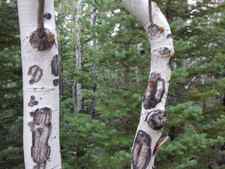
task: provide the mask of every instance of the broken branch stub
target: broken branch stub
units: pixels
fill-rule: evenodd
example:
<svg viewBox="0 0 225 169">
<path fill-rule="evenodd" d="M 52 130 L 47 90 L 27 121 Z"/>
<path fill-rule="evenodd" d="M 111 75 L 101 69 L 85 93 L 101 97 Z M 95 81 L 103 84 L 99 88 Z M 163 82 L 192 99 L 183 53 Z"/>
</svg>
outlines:
<svg viewBox="0 0 225 169">
<path fill-rule="evenodd" d="M 51 17 L 48 17 L 46 18 L 46 16 L 44 13 L 45 4 L 45 0 L 38 0 L 38 5 L 37 18 L 37 28 L 30 36 L 30 43 L 32 47 L 40 51 L 50 50 L 55 43 L 55 36 L 51 31 L 44 27 L 44 21 L 45 17 L 46 19 L 51 19 Z M 48 15 L 51 15 L 49 12 Z"/>
</svg>

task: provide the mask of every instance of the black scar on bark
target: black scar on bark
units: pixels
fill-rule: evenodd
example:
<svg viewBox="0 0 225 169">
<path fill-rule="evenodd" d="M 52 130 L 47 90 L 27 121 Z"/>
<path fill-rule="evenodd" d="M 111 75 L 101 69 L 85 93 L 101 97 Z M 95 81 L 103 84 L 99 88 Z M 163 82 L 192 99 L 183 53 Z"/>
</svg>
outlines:
<svg viewBox="0 0 225 169">
<path fill-rule="evenodd" d="M 172 38 L 173 37 L 171 33 L 167 35 L 167 39 Z"/>
<path fill-rule="evenodd" d="M 154 110 L 150 112 L 146 115 L 145 121 L 148 123 L 149 127 L 150 127 L 155 130 L 159 130 L 163 128 L 166 125 L 167 117 L 165 112 L 161 110 Z"/>
<path fill-rule="evenodd" d="M 51 109 L 47 107 L 42 107 L 44 108 L 37 109 L 33 112 L 30 113 L 33 119 L 33 121 L 29 123 L 29 125 L 31 129 L 32 135 L 32 139 L 31 156 L 33 160 L 36 165 L 32 168 L 35 169 L 44 169 L 46 168 L 46 164 L 50 157 L 50 151 L 51 153 L 50 147 L 48 143 L 51 132 L 51 128 L 52 128 L 51 124 L 52 118 L 52 111 Z"/>
<path fill-rule="evenodd" d="M 32 47 L 39 50 L 40 51 L 50 50 L 55 43 L 55 35 L 49 31 L 49 30 L 45 28 L 44 31 L 41 31 L 38 29 L 33 32 L 30 37 L 30 42 Z"/>
<path fill-rule="evenodd" d="M 52 16 L 50 13 L 45 13 L 43 17 L 49 20 L 53 17 Z"/>
<path fill-rule="evenodd" d="M 141 130 L 139 130 L 135 139 L 133 148 L 132 153 L 132 163 L 133 169 L 146 169 L 148 166 L 150 162 L 151 158 L 151 138 L 145 131 Z"/>
<path fill-rule="evenodd" d="M 165 90 L 165 80 L 161 78 L 160 74 L 158 73 L 152 72 L 150 76 L 150 80 L 149 80 L 147 88 L 145 92 L 144 101 L 144 108 L 146 109 L 150 109 L 155 107 L 161 100 L 164 94 Z"/>
<path fill-rule="evenodd" d="M 28 71 L 28 75 L 32 77 L 31 78 L 29 81 L 30 84 L 32 84 L 36 83 L 40 81 L 43 75 L 43 71 L 38 65 L 34 65 L 30 67 Z"/>
<path fill-rule="evenodd" d="M 58 80 L 60 79 L 54 79 L 53 81 L 53 85 L 56 86 L 58 86 L 60 81 Z"/>
<path fill-rule="evenodd" d="M 54 55 L 56 56 L 53 56 L 53 58 L 51 62 L 51 72 L 54 76 L 58 76 L 59 74 L 59 60 L 58 55 Z"/>
<path fill-rule="evenodd" d="M 163 47 L 165 48 L 160 48 L 159 50 L 159 54 L 163 57 L 170 57 L 171 54 L 171 50 L 167 47 Z"/>
<path fill-rule="evenodd" d="M 30 107 L 32 107 L 38 105 L 38 101 L 36 100 L 35 96 L 32 95 L 30 98 L 28 105 Z"/>
<path fill-rule="evenodd" d="M 158 37 L 165 31 L 164 28 L 159 26 L 155 24 L 151 24 L 148 28 L 148 32 L 149 32 L 151 36 L 151 40 L 152 39 L 156 37 Z"/>
</svg>

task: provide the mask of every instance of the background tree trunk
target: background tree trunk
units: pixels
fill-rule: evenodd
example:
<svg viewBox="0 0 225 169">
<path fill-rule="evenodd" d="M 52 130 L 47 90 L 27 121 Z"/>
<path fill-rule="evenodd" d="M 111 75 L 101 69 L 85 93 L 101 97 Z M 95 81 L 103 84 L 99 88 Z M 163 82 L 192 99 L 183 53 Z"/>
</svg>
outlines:
<svg viewBox="0 0 225 169">
<path fill-rule="evenodd" d="M 75 60 L 74 58 L 75 65 L 75 69 L 79 74 L 82 68 L 82 55 L 81 48 L 80 37 L 81 29 L 80 20 L 82 8 L 82 0 L 78 0 L 76 3 L 76 8 L 75 6 L 76 11 L 75 16 L 75 33 Z M 74 108 L 74 112 L 77 113 L 81 112 L 83 108 L 82 104 L 83 100 L 82 91 L 82 84 L 81 84 L 78 79 L 77 81 L 74 81 L 73 88 L 73 92 Z"/>
<path fill-rule="evenodd" d="M 61 169 L 61 162 L 59 138 L 59 63 L 58 50 L 55 24 L 54 9 L 54 4 L 52 0 L 18 0 L 18 6 L 20 26 L 21 47 L 23 72 L 23 91 L 24 107 L 23 130 L 23 137 L 24 151 L 25 165 L 26 169 Z"/>
<path fill-rule="evenodd" d="M 96 98 L 97 82 L 97 81 L 96 63 L 95 63 L 96 61 L 96 57 L 98 56 L 94 56 L 95 58 L 93 58 L 94 64 L 93 62 L 92 69 L 92 77 L 93 85 L 92 83 L 93 95 L 91 109 L 91 114 L 93 118 L 95 117 L 96 113 Z M 97 13 L 97 9 L 95 6 L 92 12 L 91 19 L 92 26 L 95 31 L 94 30 L 93 36 L 93 40 L 91 41 L 91 45 L 94 50 L 97 50 L 96 45 L 97 45 L 96 34 L 95 29 L 96 29 Z"/>
<path fill-rule="evenodd" d="M 143 25 L 149 37 L 149 41 L 151 46 L 151 67 L 147 89 L 146 89 L 143 102 L 142 103 L 142 109 L 140 117 L 140 121 L 138 127 L 132 150 L 132 169 L 154 169 L 154 164 L 155 158 L 160 146 L 167 140 L 167 136 L 162 135 L 162 130 L 166 122 L 166 118 L 165 107 L 171 73 L 169 62 L 171 58 L 174 54 L 174 49 L 172 36 L 170 28 L 168 23 L 165 17 L 160 10 L 155 2 L 153 2 L 146 0 L 123 0 L 122 2 L 125 7 L 132 15 L 136 17 L 139 22 Z"/>
</svg>

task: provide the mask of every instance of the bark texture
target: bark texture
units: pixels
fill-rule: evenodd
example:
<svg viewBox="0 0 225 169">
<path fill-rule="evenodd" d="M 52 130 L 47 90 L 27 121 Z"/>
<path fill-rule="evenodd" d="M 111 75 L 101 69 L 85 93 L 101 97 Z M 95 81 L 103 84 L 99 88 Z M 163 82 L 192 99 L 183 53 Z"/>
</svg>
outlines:
<svg viewBox="0 0 225 169">
<path fill-rule="evenodd" d="M 56 40 L 55 42 L 56 36 L 54 10 L 54 5 L 52 0 L 18 0 L 19 21 L 20 27 L 22 61 L 23 75 L 23 92 L 24 106 L 23 129 L 24 158 L 25 162 L 25 169 L 61 169 L 61 159 L 59 141 L 59 69 L 58 48 Z"/>
<path fill-rule="evenodd" d="M 169 85 L 171 73 L 169 62 L 174 55 L 174 48 L 172 36 L 171 32 L 170 27 L 166 19 L 155 2 L 150 2 L 150 4 L 148 0 L 122 0 L 123 5 L 143 26 L 148 36 L 151 47 L 151 64 L 150 68 L 149 79 L 142 104 L 142 108 L 140 116 L 140 119 L 132 150 L 132 169 L 151 169 L 155 168 L 154 163 L 156 155 L 161 145 L 166 141 L 168 137 L 162 134 L 162 130 L 165 125 L 167 120 L 167 116 L 165 111 L 165 107 Z"/>
</svg>

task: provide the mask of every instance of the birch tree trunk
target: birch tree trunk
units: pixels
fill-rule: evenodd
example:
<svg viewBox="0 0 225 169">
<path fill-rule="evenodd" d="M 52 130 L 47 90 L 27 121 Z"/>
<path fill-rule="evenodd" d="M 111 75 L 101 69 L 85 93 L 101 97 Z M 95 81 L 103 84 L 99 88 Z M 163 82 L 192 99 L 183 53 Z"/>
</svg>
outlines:
<svg viewBox="0 0 225 169">
<path fill-rule="evenodd" d="M 151 63 L 150 70 L 149 79 L 147 87 L 142 104 L 142 108 L 140 116 L 140 119 L 132 149 L 132 169 L 153 169 L 156 155 L 160 147 L 168 138 L 162 134 L 162 130 L 165 125 L 167 118 L 165 110 L 165 106 L 166 102 L 171 72 L 169 64 L 171 58 L 174 54 L 174 48 L 172 36 L 170 28 L 168 23 L 165 17 L 160 10 L 155 2 L 153 2 L 146 0 L 122 0 L 123 5 L 143 26 L 148 35 L 151 48 Z"/>
<path fill-rule="evenodd" d="M 81 12 L 82 0 L 78 0 L 76 4 L 75 24 L 75 62 L 75 70 L 76 68 L 77 72 L 80 72 L 82 68 L 82 55 L 81 51 L 80 34 L 81 30 L 79 21 L 81 16 Z M 83 98 L 82 95 L 82 84 L 78 81 L 74 81 L 73 87 L 73 91 L 74 107 L 74 111 L 75 113 L 79 113 L 83 108 L 82 103 Z"/>
<path fill-rule="evenodd" d="M 59 67 L 58 52 L 54 12 L 54 0 L 18 0 L 18 5 L 20 29 L 22 59 L 23 79 L 23 92 L 24 106 L 23 129 L 23 141 L 24 149 L 25 169 L 61 169 L 61 160 L 59 138 Z"/>
</svg>

